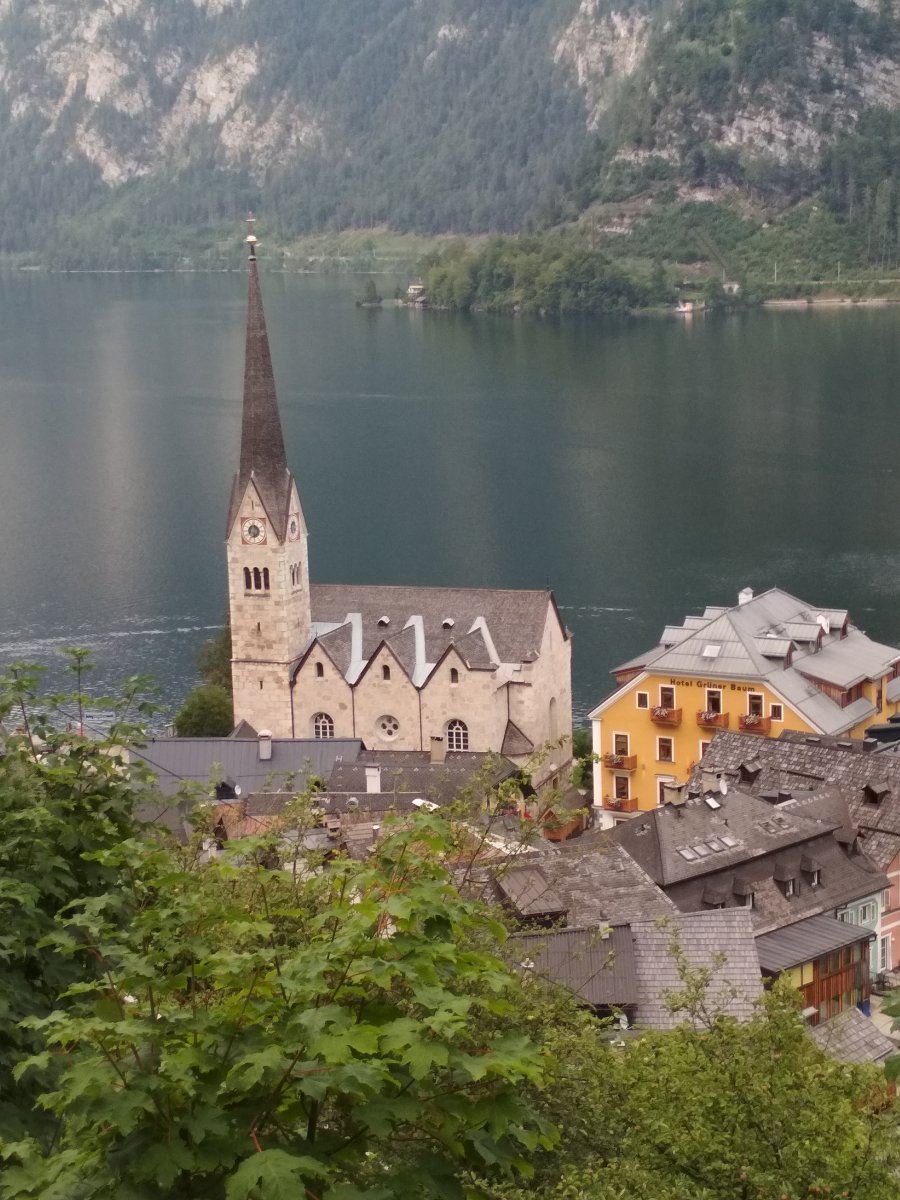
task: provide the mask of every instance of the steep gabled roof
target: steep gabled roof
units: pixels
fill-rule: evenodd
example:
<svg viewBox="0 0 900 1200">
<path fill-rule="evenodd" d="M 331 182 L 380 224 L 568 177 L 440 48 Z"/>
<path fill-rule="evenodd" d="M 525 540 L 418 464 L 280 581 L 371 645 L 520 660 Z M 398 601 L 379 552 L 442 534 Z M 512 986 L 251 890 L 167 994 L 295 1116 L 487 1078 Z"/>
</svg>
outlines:
<svg viewBox="0 0 900 1200">
<path fill-rule="evenodd" d="M 749 912 L 746 908 L 728 910 L 685 913 L 655 921 L 632 921 L 631 926 L 639 999 L 636 1020 L 637 1025 L 659 1029 L 670 1029 L 690 1021 L 685 1011 L 673 1011 L 671 1000 L 686 989 L 680 976 L 678 959 L 672 948 L 676 945 L 689 967 L 712 967 L 712 978 L 706 993 L 706 1004 L 711 1011 L 743 1020 L 749 1019 L 762 992 L 762 981 Z"/>
<path fill-rule="evenodd" d="M 321 638 L 327 630 L 347 624 L 350 614 L 359 614 L 361 660 L 367 661 L 382 642 L 403 635 L 413 618 L 421 618 L 425 660 L 421 666 L 437 663 L 450 645 L 458 646 L 464 660 L 472 667 L 490 667 L 493 662 L 485 635 L 485 629 L 501 663 L 519 664 L 535 660 L 540 654 L 549 609 L 558 615 L 551 593 L 545 590 L 329 584 L 311 584 L 312 617 Z M 409 657 L 409 632 L 401 640 L 397 653 L 401 661 Z"/>
<path fill-rule="evenodd" d="M 783 789 L 789 792 L 812 788 L 820 791 L 825 784 L 838 788 L 854 822 L 863 833 L 863 846 L 880 868 L 885 869 L 900 849 L 900 758 L 892 754 L 868 750 L 863 742 L 841 742 L 819 736 L 785 733 L 778 739 L 761 738 L 757 735 L 726 731 L 716 733 L 703 758 L 703 770 L 723 773 L 728 779 L 740 779 L 740 788 L 757 794 Z M 865 789 L 874 785 L 882 788 L 885 783 L 891 788 L 876 804 L 866 797 Z M 741 764 L 752 761 L 760 768 L 752 779 L 741 775 Z M 698 772 L 691 781 L 699 780 Z"/>
<path fill-rule="evenodd" d="M 293 480 L 287 464 L 255 255 L 251 255 L 248 269 L 248 298 L 241 442 L 239 469 L 233 484 L 228 520 L 228 533 L 238 515 L 239 506 L 249 482 L 253 482 L 264 506 L 273 531 L 280 541 L 284 539 Z"/>
<path fill-rule="evenodd" d="M 842 733 L 875 713 L 875 706 L 863 697 L 844 707 L 820 689 L 812 680 L 845 690 L 866 679 L 883 678 L 900 658 L 900 649 L 880 644 L 849 623 L 846 611 L 817 608 L 775 587 L 731 608 L 708 607 L 702 617 L 686 617 L 682 626 L 666 626 L 657 646 L 619 666 L 613 674 L 632 672 L 638 667 L 658 673 L 701 676 L 712 680 L 734 678 L 764 681 L 815 728 L 826 734 Z M 611 696 L 595 710 L 598 714 L 613 700 Z"/>
</svg>

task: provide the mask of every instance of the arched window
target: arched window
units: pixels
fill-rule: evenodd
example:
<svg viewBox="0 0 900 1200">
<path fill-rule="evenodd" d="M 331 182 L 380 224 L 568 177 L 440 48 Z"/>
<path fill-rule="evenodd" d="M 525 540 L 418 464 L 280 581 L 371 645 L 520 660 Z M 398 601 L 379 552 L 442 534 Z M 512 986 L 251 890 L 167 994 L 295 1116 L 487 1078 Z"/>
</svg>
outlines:
<svg viewBox="0 0 900 1200">
<path fill-rule="evenodd" d="M 295 567 L 291 564 L 290 569 L 291 584 L 294 585 L 295 581 Z"/>
<path fill-rule="evenodd" d="M 253 584 L 255 590 L 261 590 L 261 576 L 260 569 L 257 567 L 253 569 Z"/>
<path fill-rule="evenodd" d="M 267 567 L 263 569 L 263 584 L 264 590 L 270 590 L 270 581 L 269 570 Z"/>
<path fill-rule="evenodd" d="M 451 685 L 458 684 L 459 680 L 459 673 L 458 669 L 454 667 L 450 669 L 450 681 Z"/>
<path fill-rule="evenodd" d="M 447 749 L 451 751 L 468 751 L 469 737 L 467 725 L 461 719 L 454 719 L 447 723 L 446 729 Z"/>
<path fill-rule="evenodd" d="M 246 590 L 251 590 L 252 582 L 251 572 L 249 567 L 243 568 L 244 584 Z"/>
<path fill-rule="evenodd" d="M 315 663 L 315 674 L 317 678 L 324 678 L 324 665 L 320 662 Z"/>
<path fill-rule="evenodd" d="M 327 713 L 319 712 L 314 715 L 313 720 L 313 730 L 315 739 L 327 739 L 334 738 L 334 724 L 332 718 Z"/>
<path fill-rule="evenodd" d="M 382 665 L 382 679 L 388 681 L 391 677 L 391 671 L 390 666 L 386 665 Z"/>
<path fill-rule="evenodd" d="M 557 709 L 557 702 L 555 697 L 549 701 L 549 734 L 551 742 L 557 741 L 558 736 Z"/>
</svg>

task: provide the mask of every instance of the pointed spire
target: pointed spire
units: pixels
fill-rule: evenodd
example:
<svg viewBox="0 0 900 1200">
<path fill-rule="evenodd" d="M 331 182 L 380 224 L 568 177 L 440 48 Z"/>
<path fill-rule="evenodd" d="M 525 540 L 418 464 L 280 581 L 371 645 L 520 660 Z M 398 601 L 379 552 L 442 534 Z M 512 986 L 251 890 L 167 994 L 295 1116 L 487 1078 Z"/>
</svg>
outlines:
<svg viewBox="0 0 900 1200">
<path fill-rule="evenodd" d="M 249 247 L 248 278 L 248 298 L 242 426 L 239 470 L 235 480 L 229 514 L 229 530 L 251 476 L 265 506 L 274 534 L 283 541 L 292 482 L 287 463 L 257 267 L 256 250 L 257 241 L 252 232 L 253 214 L 248 219 L 251 230 L 246 240 Z"/>
</svg>

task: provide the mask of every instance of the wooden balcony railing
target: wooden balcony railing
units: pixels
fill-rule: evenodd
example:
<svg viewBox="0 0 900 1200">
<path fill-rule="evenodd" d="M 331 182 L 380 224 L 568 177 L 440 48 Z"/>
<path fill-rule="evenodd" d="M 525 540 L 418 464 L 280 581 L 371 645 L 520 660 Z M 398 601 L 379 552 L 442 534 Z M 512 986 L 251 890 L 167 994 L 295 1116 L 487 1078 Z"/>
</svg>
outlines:
<svg viewBox="0 0 900 1200">
<path fill-rule="evenodd" d="M 680 726 L 682 719 L 682 710 L 679 708 L 667 708 L 660 706 L 655 706 L 650 709 L 650 715 L 651 719 L 655 724 L 672 727 Z"/>
<path fill-rule="evenodd" d="M 632 772 L 636 770 L 637 766 L 637 755 L 621 755 L 613 753 L 609 753 L 604 755 L 602 760 L 604 767 L 621 771 Z"/>
<path fill-rule="evenodd" d="M 771 719 L 753 714 L 749 714 L 739 717 L 739 727 L 741 731 L 755 733 L 763 735 L 769 735 L 771 724 Z"/>
<path fill-rule="evenodd" d="M 730 715 L 727 713 L 716 713 L 708 710 L 697 712 L 697 725 L 703 728 L 722 729 L 729 728 Z"/>
<path fill-rule="evenodd" d="M 618 799 L 608 796 L 603 798 L 603 807 L 608 810 L 620 812 L 635 812 L 639 811 L 638 799 L 632 796 L 626 799 Z"/>
</svg>

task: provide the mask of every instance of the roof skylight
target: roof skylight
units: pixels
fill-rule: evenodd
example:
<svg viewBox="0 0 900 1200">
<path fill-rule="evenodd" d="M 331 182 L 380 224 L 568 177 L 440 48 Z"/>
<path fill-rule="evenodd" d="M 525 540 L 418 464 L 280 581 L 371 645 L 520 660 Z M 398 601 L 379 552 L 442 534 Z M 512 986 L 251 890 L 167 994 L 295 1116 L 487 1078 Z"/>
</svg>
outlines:
<svg viewBox="0 0 900 1200">
<path fill-rule="evenodd" d="M 709 643 L 704 646 L 700 656 L 710 659 L 717 658 L 720 653 L 722 648 L 721 644 Z"/>
</svg>

